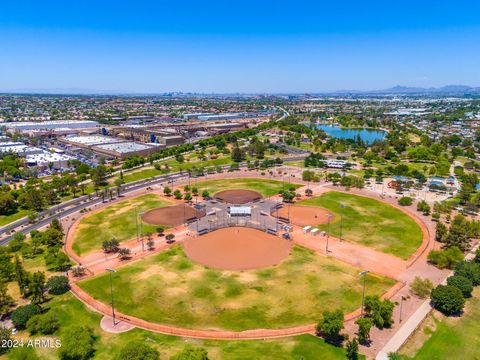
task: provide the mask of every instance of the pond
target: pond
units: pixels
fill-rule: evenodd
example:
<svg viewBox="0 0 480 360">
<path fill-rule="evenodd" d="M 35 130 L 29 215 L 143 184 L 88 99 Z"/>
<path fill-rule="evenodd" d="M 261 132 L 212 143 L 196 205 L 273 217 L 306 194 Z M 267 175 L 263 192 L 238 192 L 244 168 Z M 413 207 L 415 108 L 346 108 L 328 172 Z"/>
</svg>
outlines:
<svg viewBox="0 0 480 360">
<path fill-rule="evenodd" d="M 371 143 L 377 140 L 382 140 L 386 137 L 386 132 L 381 130 L 376 130 L 365 128 L 342 128 L 336 125 L 318 124 L 317 128 L 322 130 L 326 132 L 326 134 L 335 138 L 347 139 L 351 139 L 356 140 L 360 135 L 360 139 L 367 143 Z"/>
</svg>

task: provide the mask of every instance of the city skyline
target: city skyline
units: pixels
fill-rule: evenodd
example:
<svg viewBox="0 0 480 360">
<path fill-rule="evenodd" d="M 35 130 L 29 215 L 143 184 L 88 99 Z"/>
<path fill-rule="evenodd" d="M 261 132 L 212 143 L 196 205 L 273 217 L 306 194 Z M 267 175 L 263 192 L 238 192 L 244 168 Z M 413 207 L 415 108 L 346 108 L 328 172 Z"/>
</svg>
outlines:
<svg viewBox="0 0 480 360">
<path fill-rule="evenodd" d="M 390 88 L 396 85 L 427 88 L 463 84 L 475 87 L 480 85 L 480 72 L 476 69 L 480 59 L 480 50 L 477 43 L 480 32 L 480 24 L 477 16 L 480 5 L 466 2 L 434 2 L 385 4 L 377 1 L 364 4 L 345 2 L 340 5 L 305 2 L 293 6 L 287 2 L 277 2 L 273 5 L 247 2 L 225 6 L 218 2 L 201 3 L 187 2 L 177 4 L 146 1 L 97 4 L 89 0 L 75 5 L 53 1 L 41 5 L 28 1 L 21 6 L 13 3 L 5 4 L 0 19 L 0 34 L 3 40 L 3 53 L 0 57 L 0 91 L 21 91 L 25 89 L 78 89 L 92 92 L 159 93 L 172 91 L 206 93 L 318 93 L 349 89 L 366 91 Z"/>
</svg>

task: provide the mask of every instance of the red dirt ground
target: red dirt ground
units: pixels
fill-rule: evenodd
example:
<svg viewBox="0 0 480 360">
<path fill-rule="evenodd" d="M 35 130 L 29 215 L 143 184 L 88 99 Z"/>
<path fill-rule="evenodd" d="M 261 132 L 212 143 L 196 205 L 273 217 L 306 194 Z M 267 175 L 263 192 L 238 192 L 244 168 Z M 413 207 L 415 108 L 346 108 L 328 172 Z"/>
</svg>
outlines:
<svg viewBox="0 0 480 360">
<path fill-rule="evenodd" d="M 249 190 L 226 190 L 218 192 L 214 196 L 214 198 L 232 204 L 245 204 L 253 201 L 262 198 L 261 194 L 255 191 Z"/>
<path fill-rule="evenodd" d="M 186 239 L 183 244 L 185 252 L 192 260 L 212 268 L 228 270 L 242 270 L 253 269 L 275 265 L 279 263 L 288 256 L 291 248 L 291 243 L 283 239 L 252 228 L 236 227 L 232 227 L 217 230 L 202 236 Z"/>
<path fill-rule="evenodd" d="M 201 217 L 205 216 L 205 213 L 197 210 L 187 205 L 183 204 L 179 204 L 177 205 L 154 209 L 147 212 L 143 215 L 143 221 L 150 224 L 157 225 L 177 226 L 184 223 L 184 216 L 187 220 L 190 218 L 197 217 Z"/>
<path fill-rule="evenodd" d="M 290 208 L 290 222 L 298 226 L 313 226 L 326 223 L 328 222 L 328 215 L 332 215 L 331 221 L 333 221 L 334 217 L 330 212 L 325 209 L 311 206 L 297 205 L 291 205 Z M 280 217 L 288 218 L 288 211 L 289 213 L 288 204 L 278 211 Z M 273 213 L 273 216 L 276 216 L 276 213 Z"/>
</svg>

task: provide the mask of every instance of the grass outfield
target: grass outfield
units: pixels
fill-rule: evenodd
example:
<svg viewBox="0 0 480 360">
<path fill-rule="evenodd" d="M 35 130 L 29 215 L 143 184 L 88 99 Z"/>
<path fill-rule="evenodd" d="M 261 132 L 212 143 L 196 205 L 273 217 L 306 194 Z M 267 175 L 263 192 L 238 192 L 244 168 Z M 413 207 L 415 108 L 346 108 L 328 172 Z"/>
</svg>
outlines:
<svg viewBox="0 0 480 360">
<path fill-rule="evenodd" d="M 100 250 L 104 240 L 111 240 L 113 237 L 120 241 L 124 241 L 133 238 L 136 234 L 135 207 L 137 207 L 139 213 L 150 209 L 168 206 L 170 203 L 159 196 L 154 194 L 147 194 L 136 198 L 122 201 L 109 206 L 91 215 L 88 215 L 81 220 L 77 228 L 74 238 L 73 249 L 79 256 L 96 250 Z M 143 223 L 143 229 L 144 233 L 151 232 L 155 232 L 156 226 Z"/>
<path fill-rule="evenodd" d="M 160 334 L 138 329 L 134 329 L 126 333 L 118 334 L 111 334 L 103 332 L 99 326 L 101 316 L 87 308 L 71 294 L 67 294 L 53 298 L 46 306 L 57 314 L 60 324 L 60 330 L 52 336 L 46 338 L 61 338 L 65 330 L 73 324 L 87 326 L 93 329 L 96 336 L 94 360 L 110 360 L 117 357 L 121 348 L 131 341 L 138 341 L 156 348 L 160 353 L 160 359 L 168 359 L 183 348 L 187 344 L 204 347 L 208 351 L 209 359 L 214 360 L 238 360 L 249 359 L 268 360 L 272 359 L 285 360 L 317 360 L 321 353 L 323 360 L 345 360 L 345 350 L 325 343 L 323 340 L 310 335 L 305 335 L 287 338 L 268 340 L 229 341 L 203 340 L 188 339 Z M 8 354 L 8 358 L 17 360 L 24 359 L 34 360 L 39 359 L 59 359 L 57 349 L 24 347 L 14 349 Z M 24 339 L 32 337 L 24 330 L 17 335 Z"/>
<path fill-rule="evenodd" d="M 268 179 L 246 178 L 229 178 L 223 179 L 202 181 L 190 184 L 192 186 L 196 186 L 199 190 L 200 195 L 204 189 L 208 189 L 209 193 L 212 195 L 220 191 L 227 190 L 250 190 L 257 191 L 265 197 L 269 197 L 278 194 L 280 190 L 288 189 L 290 185 L 296 188 L 302 187 L 299 184 L 291 183 Z"/>
<path fill-rule="evenodd" d="M 420 328 L 407 342 L 400 352 L 405 355 L 404 359 L 410 359 L 409 354 L 413 359 L 424 360 L 457 360 L 480 359 L 480 288 L 474 290 L 473 297 L 467 300 L 465 312 L 460 318 L 455 317 L 449 318 L 443 316 L 439 318 L 434 315 L 430 315 Z"/>
<path fill-rule="evenodd" d="M 362 244 L 383 252 L 392 254 L 406 260 L 421 245 L 423 236 L 420 226 L 411 218 L 401 211 L 389 205 L 373 199 L 355 195 L 331 191 L 317 197 L 299 202 L 298 204 L 322 207 L 334 213 L 335 217 L 330 224 L 331 234 L 336 237 L 340 237 L 340 215 L 343 215 L 342 233 L 344 239 Z M 323 230 L 327 230 L 328 224 L 317 226 Z M 343 210 L 339 204 L 344 204 Z"/>
<path fill-rule="evenodd" d="M 316 255 L 312 251 L 296 245 L 288 259 L 276 266 L 263 269 L 244 271 L 226 271 L 209 269 L 201 265 L 196 264 L 186 257 L 181 246 L 176 246 L 164 252 L 120 268 L 113 276 L 116 307 L 123 313 L 159 323 L 195 329 L 225 329 L 238 331 L 257 328 L 279 328 L 315 322 L 321 317 L 322 310 L 342 308 L 346 313 L 352 311 L 360 306 L 362 285 L 358 273 L 358 269 L 334 259 Z M 110 298 L 109 277 L 104 274 L 99 276 L 82 281 L 78 284 L 95 298 L 107 303 Z M 367 293 L 381 295 L 396 283 L 391 279 L 370 274 L 367 280 Z"/>
</svg>

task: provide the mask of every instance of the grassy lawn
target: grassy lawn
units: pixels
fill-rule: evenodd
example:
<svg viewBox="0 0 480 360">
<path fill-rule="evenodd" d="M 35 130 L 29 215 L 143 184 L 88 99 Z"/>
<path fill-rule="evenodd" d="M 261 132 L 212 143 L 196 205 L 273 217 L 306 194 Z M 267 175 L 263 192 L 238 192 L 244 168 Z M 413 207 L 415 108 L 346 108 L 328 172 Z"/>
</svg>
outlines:
<svg viewBox="0 0 480 360">
<path fill-rule="evenodd" d="M 296 246 L 289 258 L 277 266 L 257 270 L 243 271 L 226 271 L 209 269 L 194 263 L 187 258 L 179 245 L 164 252 L 121 268 L 114 275 L 114 286 L 116 306 L 124 313 L 154 322 L 198 329 L 216 329 L 243 330 L 257 328 L 279 328 L 309 323 L 317 321 L 323 310 L 341 308 L 347 313 L 359 307 L 361 300 L 361 282 L 358 276 L 358 269 L 334 259 L 315 255 L 312 251 Z M 81 282 L 78 284 L 97 299 L 108 302 L 109 297 L 108 276 L 102 275 Z M 367 293 L 380 295 L 394 284 L 394 280 L 374 275 L 369 275 Z"/>
<path fill-rule="evenodd" d="M 232 163 L 231 158 L 226 156 L 220 156 L 219 158 L 210 160 L 201 161 L 197 158 L 193 158 L 188 161 L 181 163 L 177 162 L 175 159 L 171 159 L 157 162 L 157 164 L 168 165 L 170 169 L 170 172 L 177 172 L 181 170 L 187 170 L 193 167 L 207 167 L 224 165 Z M 127 183 L 140 180 L 146 179 L 155 176 L 162 175 L 163 172 L 154 168 L 144 169 L 136 170 L 130 173 L 124 175 L 124 181 Z M 113 183 L 114 177 L 111 182 Z"/>
<path fill-rule="evenodd" d="M 101 249 L 102 241 L 114 238 L 120 241 L 124 241 L 133 238 L 136 234 L 135 207 L 137 207 L 138 213 L 151 209 L 170 205 L 170 203 L 159 196 L 154 194 L 147 194 L 136 198 L 119 202 L 91 215 L 87 216 L 81 220 L 74 237 L 73 250 L 79 255 Z M 143 232 L 155 232 L 156 226 L 143 223 Z"/>
<path fill-rule="evenodd" d="M 17 211 L 16 212 L 9 215 L 0 215 L 0 226 L 3 226 L 27 216 L 28 212 L 29 211 L 25 209 L 21 209 Z"/>
<path fill-rule="evenodd" d="M 413 336 L 412 336 L 401 350 L 401 354 L 404 354 L 406 359 L 410 359 L 411 355 L 413 359 L 424 360 L 428 360 L 432 359 L 439 360 L 472 360 L 480 358 L 480 289 L 476 288 L 472 298 L 467 300 L 465 312 L 460 318 L 449 318 L 439 315 L 430 315 Z"/>
<path fill-rule="evenodd" d="M 298 204 L 322 207 L 331 211 L 335 216 L 330 225 L 331 235 L 340 237 L 340 215 L 343 215 L 343 237 L 347 240 L 359 243 L 383 252 L 392 254 L 406 260 L 421 245 L 422 239 L 421 229 L 415 221 L 398 209 L 373 199 L 333 191 L 311 199 L 302 201 Z M 318 226 L 323 230 L 327 230 L 328 224 Z M 339 207 L 342 203 L 344 208 Z"/>
<path fill-rule="evenodd" d="M 252 190 L 257 191 L 265 197 L 269 197 L 277 194 L 284 189 L 288 189 L 289 186 L 288 182 L 267 179 L 247 178 L 239 178 L 225 179 L 201 181 L 191 185 L 198 187 L 200 193 L 207 188 L 212 195 L 220 191 L 237 189 Z M 301 185 L 292 183 L 289 185 L 297 188 L 301 187 Z"/>
<path fill-rule="evenodd" d="M 72 324 L 88 326 L 94 330 L 96 336 L 94 360 L 108 360 L 116 358 L 123 346 L 132 341 L 138 341 L 156 348 L 160 353 L 160 359 L 168 359 L 183 348 L 187 344 L 204 347 L 208 350 L 209 360 L 238 360 L 251 359 L 268 360 L 272 359 L 285 360 L 296 360 L 301 359 L 316 360 L 321 353 L 321 358 L 327 360 L 345 360 L 345 349 L 335 347 L 326 343 L 321 339 L 308 335 L 280 339 L 266 340 L 232 341 L 200 340 L 182 338 L 155 333 L 137 329 L 121 334 L 111 334 L 103 332 L 99 326 L 101 316 L 87 308 L 71 294 L 66 294 L 55 298 L 47 306 L 57 314 L 60 324 L 60 330 L 50 338 L 61 338 L 65 330 Z M 45 348 L 16 348 L 6 356 L 1 357 L 15 360 L 58 359 L 57 350 Z M 16 337 L 26 339 L 31 336 L 24 331 L 19 333 Z"/>
</svg>

